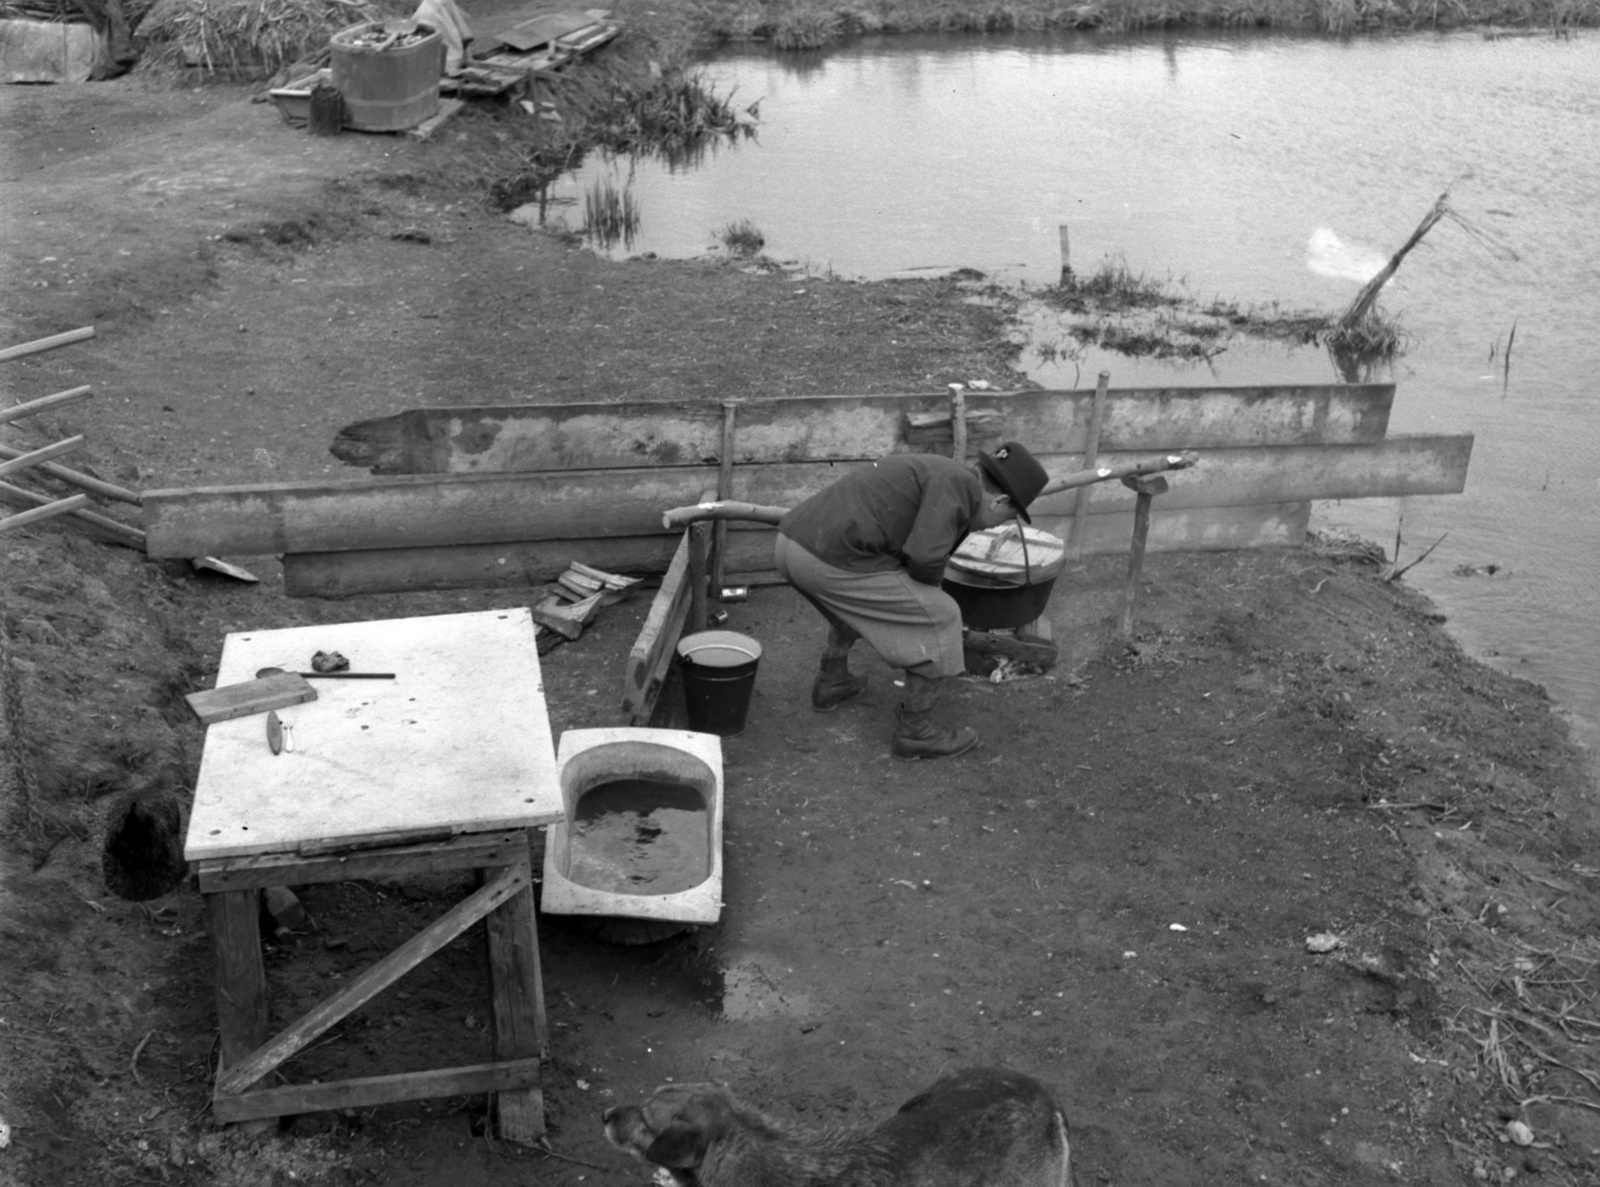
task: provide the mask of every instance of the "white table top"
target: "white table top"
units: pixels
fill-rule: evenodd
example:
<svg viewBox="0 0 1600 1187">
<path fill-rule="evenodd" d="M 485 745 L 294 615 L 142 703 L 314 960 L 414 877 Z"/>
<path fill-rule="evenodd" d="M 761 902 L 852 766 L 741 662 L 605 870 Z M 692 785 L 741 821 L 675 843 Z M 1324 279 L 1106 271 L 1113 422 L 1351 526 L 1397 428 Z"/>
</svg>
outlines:
<svg viewBox="0 0 1600 1187">
<path fill-rule="evenodd" d="M 185 847 L 187 860 L 299 851 L 304 846 L 473 832 L 547 824 L 565 818 L 532 621 L 527 607 L 478 612 L 227 634 L 216 684 L 251 680 L 262 666 L 309 673 L 313 654 L 319 650 L 343 653 L 353 671 L 395 672 L 395 680 L 310 679 L 318 699 L 276 710 L 294 747 L 274 756 L 267 743 L 265 713 L 214 723 L 207 732 Z"/>
</svg>

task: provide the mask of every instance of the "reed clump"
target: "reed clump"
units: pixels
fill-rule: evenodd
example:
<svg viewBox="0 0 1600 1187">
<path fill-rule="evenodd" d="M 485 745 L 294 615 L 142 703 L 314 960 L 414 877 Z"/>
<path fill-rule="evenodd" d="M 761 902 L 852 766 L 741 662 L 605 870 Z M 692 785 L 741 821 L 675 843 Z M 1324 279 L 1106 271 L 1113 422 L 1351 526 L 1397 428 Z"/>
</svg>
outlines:
<svg viewBox="0 0 1600 1187">
<path fill-rule="evenodd" d="M 585 219 L 581 234 L 607 251 L 619 243 L 630 248 L 640 226 L 640 211 L 631 189 L 618 187 L 609 180 L 604 180 L 589 188 L 585 195 Z"/>
<path fill-rule="evenodd" d="M 492 202 L 506 210 L 533 199 L 558 176 L 581 167 L 588 153 L 597 150 L 617 156 L 661 158 L 674 169 L 694 166 L 713 147 L 755 137 L 760 100 L 742 108 L 734 104 L 733 93 L 719 93 L 698 70 L 673 60 L 650 59 L 639 53 L 624 52 L 594 63 L 589 69 L 563 73 L 551 85 L 551 102 L 561 115 L 555 126 L 540 121 L 516 121 L 505 126 L 514 165 L 509 169 L 497 158 L 488 185 Z"/>
<path fill-rule="evenodd" d="M 300 59 L 325 48 L 332 34 L 359 23 L 389 19 L 411 11 L 393 0 L 375 3 L 364 0 L 157 0 L 137 30 L 142 50 L 139 70 L 167 76 L 196 69 L 205 74 L 244 74 L 268 76 Z"/>
<path fill-rule="evenodd" d="M 1063 276 L 1062 284 L 1044 291 L 1044 298 L 1056 308 L 1079 311 L 1092 304 L 1096 309 L 1125 310 L 1143 309 L 1180 304 L 1180 298 L 1169 292 L 1166 284 L 1143 273 L 1134 273 L 1121 256 L 1106 258 L 1093 272 L 1082 277 L 1069 273 Z"/>
<path fill-rule="evenodd" d="M 718 236 L 725 248 L 735 255 L 744 257 L 753 256 L 761 252 L 765 245 L 765 236 L 751 219 L 744 218 L 735 221 L 723 227 Z"/>
</svg>

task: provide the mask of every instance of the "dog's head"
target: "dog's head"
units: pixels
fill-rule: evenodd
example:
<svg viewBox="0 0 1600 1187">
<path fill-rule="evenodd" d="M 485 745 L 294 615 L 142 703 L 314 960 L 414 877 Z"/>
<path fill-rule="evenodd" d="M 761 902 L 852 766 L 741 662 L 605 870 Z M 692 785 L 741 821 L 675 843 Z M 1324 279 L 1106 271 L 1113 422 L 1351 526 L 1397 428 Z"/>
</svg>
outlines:
<svg viewBox="0 0 1600 1187">
<path fill-rule="evenodd" d="M 727 1087 L 720 1083 L 664 1085 L 639 1104 L 610 1107 L 602 1113 L 607 1138 L 615 1146 L 653 1165 L 679 1170 L 693 1170 L 701 1165 L 709 1148 L 728 1131 L 734 1116 L 734 1105 Z"/>
</svg>

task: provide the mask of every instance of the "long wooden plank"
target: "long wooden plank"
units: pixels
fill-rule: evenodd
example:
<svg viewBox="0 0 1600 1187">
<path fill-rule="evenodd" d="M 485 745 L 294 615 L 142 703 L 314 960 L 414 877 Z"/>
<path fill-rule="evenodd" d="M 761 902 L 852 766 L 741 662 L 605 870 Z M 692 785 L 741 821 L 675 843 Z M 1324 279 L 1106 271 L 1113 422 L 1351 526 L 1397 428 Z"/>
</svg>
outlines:
<svg viewBox="0 0 1600 1187">
<path fill-rule="evenodd" d="M 141 550 L 145 549 L 146 537 L 143 531 L 87 509 L 76 508 L 67 513 L 75 523 L 97 538 Z M 47 506 L 56 500 L 50 497 L 0 481 L 0 502 L 27 507 Z"/>
<path fill-rule="evenodd" d="M 518 473 L 396 477 L 350 481 L 149 491 L 143 496 L 148 550 L 154 557 L 245 556 L 489 543 L 508 540 L 565 540 L 657 535 L 663 510 L 696 502 L 703 490 L 716 486 L 716 470 L 707 466 L 584 470 L 550 474 Z M 1430 437 L 1337 447 L 1274 447 L 1201 451 L 1201 461 L 1167 500 L 1192 506 L 1451 492 L 1463 489 L 1471 437 Z M 792 507 L 845 472 L 825 463 L 751 465 L 735 471 L 736 498 L 758 504 Z M 1080 455 L 1045 455 L 1040 459 L 1050 473 L 1081 469 Z M 1141 454 L 1101 453 L 1106 466 L 1138 458 Z M 1094 502 L 1118 496 L 1097 491 Z"/>
<path fill-rule="evenodd" d="M 1243 507 L 1163 509 L 1161 495 L 1153 504 L 1146 552 L 1217 551 L 1277 547 L 1293 547 L 1303 543 L 1310 516 L 1310 502 L 1259 505 Z M 1134 508 L 1089 516 L 1083 542 L 1085 555 L 1128 554 L 1134 525 Z M 1071 516 L 1035 516 L 1034 524 L 1060 537 L 1070 530 Z"/>
<path fill-rule="evenodd" d="M 634 726 L 647 724 L 664 679 L 665 670 L 688 615 L 690 603 L 690 552 L 692 544 L 689 532 L 685 530 L 665 577 L 627 660 L 624 678 L 623 712 Z"/>
<path fill-rule="evenodd" d="M 284 1086 L 232 1095 L 216 1093 L 212 1101 L 214 1117 L 224 1123 L 321 1111 L 368 1107 L 405 1101 L 498 1092 L 513 1089 L 537 1089 L 541 1079 L 540 1060 L 532 1058 L 351 1079 L 329 1083 Z"/>
<path fill-rule="evenodd" d="M 619 402 L 418 409 L 346 426 L 337 436 L 331 451 L 343 461 L 381 474 L 528 472 L 598 468 L 716 464 L 722 452 L 720 403 Z M 1099 446 L 1106 451 L 1204 449 L 1232 446 L 1377 442 L 1386 435 L 1394 384 L 1109 389 Z M 854 460 L 904 451 L 949 453 L 951 435 L 916 431 L 917 443 L 907 442 L 907 418 L 949 420 L 948 394 L 938 393 L 761 398 L 739 401 L 736 464 Z M 1000 417 L 1002 437 L 1026 442 L 1035 453 L 1082 452 L 1090 432 L 1095 392 L 1074 390 L 965 394 L 969 418 Z"/>
<path fill-rule="evenodd" d="M 342 597 L 363 594 L 463 588 L 502 588 L 527 584 L 527 578 L 504 579 L 503 574 L 514 566 L 494 564 L 494 557 L 549 556 L 546 541 L 503 544 L 292 555 L 284 557 L 285 594 L 292 597 Z M 1309 503 L 1239 508 L 1194 508 L 1173 520 L 1156 501 L 1149 551 L 1207 550 L 1296 545 L 1303 539 Z M 773 528 L 729 523 L 729 566 L 724 583 L 732 585 L 782 584 L 772 566 Z M 1132 530 L 1132 505 L 1123 510 L 1108 507 L 1088 517 L 1085 554 L 1126 554 Z M 648 572 L 647 558 L 657 556 L 656 572 L 666 569 L 676 536 L 586 542 L 585 557 L 614 545 L 638 546 L 629 556 L 639 564 L 601 565 L 614 571 Z M 1071 529 L 1069 517 L 1042 517 L 1034 521 L 1058 536 Z M 570 562 L 560 558 L 541 571 L 552 581 Z"/>
<path fill-rule="evenodd" d="M 435 953 L 516 893 L 530 885 L 529 866 L 511 866 L 394 951 L 365 970 L 280 1033 L 223 1072 L 217 1083 L 217 1095 L 236 1095 L 273 1070 L 393 982 Z"/>
<path fill-rule="evenodd" d="M 1400 437 L 1369 445 L 1216 450 L 1202 454 L 1196 466 L 1163 473 L 1170 489 L 1158 498 L 1163 508 L 1219 507 L 1352 498 L 1458 494 L 1464 489 L 1474 438 L 1468 436 Z M 1089 486 L 1091 514 L 1133 506 L 1136 493 L 1114 480 Z M 1039 498 L 1029 510 L 1034 517 L 1069 514 L 1076 505 L 1075 492 L 1067 491 Z M 1125 458 L 1101 457 L 1101 465 L 1114 465 Z"/>
<path fill-rule="evenodd" d="M 0 363 L 45 352 L 59 347 L 94 338 L 95 330 L 90 326 L 67 331 L 0 350 Z"/>
<path fill-rule="evenodd" d="M 92 385 L 83 385 L 46 396 L 0 409 L 0 423 L 5 423 L 77 402 L 93 395 Z"/>
<path fill-rule="evenodd" d="M 423 844 L 328 855 L 309 859 L 296 853 L 268 854 L 204 860 L 196 864 L 199 889 L 204 894 L 243 889 L 352 880 L 392 881 L 411 874 L 502 866 L 526 859 L 528 852 L 527 832 L 521 829 L 455 835 L 447 839 Z"/>
<path fill-rule="evenodd" d="M 674 554 L 680 535 L 630 536 L 605 539 L 558 541 L 517 541 L 417 548 L 286 554 L 282 560 L 285 596 L 334 598 L 379 592 L 412 592 L 461 588 L 519 588 L 555 581 L 576 559 L 613 573 L 652 576 L 664 573 Z M 729 533 L 727 549 L 728 564 L 738 570 L 771 566 L 772 538 L 738 530 Z"/>
<path fill-rule="evenodd" d="M 29 524 L 78 510 L 88 503 L 88 495 L 79 494 L 39 506 L 27 511 L 0 518 L 0 532 L 21 528 Z"/>
</svg>

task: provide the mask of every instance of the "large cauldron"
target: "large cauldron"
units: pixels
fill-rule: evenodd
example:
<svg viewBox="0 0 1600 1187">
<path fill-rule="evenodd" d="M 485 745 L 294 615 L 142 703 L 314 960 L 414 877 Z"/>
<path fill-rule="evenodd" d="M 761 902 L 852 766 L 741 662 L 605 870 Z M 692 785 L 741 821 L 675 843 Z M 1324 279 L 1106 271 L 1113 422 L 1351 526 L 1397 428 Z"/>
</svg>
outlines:
<svg viewBox="0 0 1600 1187">
<path fill-rule="evenodd" d="M 971 534 L 949 560 L 941 586 L 959 604 L 965 625 L 980 630 L 1019 628 L 1041 617 L 1066 558 L 1064 540 L 1038 529 L 1012 524 Z"/>
</svg>

